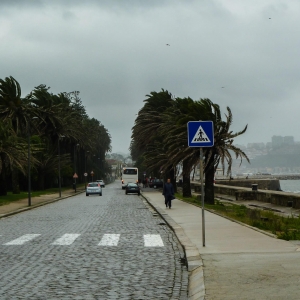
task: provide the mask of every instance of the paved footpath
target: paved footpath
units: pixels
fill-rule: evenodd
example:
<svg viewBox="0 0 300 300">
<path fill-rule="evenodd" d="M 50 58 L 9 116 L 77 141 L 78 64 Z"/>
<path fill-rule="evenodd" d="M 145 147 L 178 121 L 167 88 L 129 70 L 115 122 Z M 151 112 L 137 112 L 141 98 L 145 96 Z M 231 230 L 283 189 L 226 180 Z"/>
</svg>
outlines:
<svg viewBox="0 0 300 300">
<path fill-rule="evenodd" d="M 197 248 L 203 261 L 203 267 L 205 291 L 205 297 L 195 297 L 190 299 L 251 299 L 255 300 L 276 299 L 280 300 L 284 299 L 293 300 L 300 300 L 300 241 L 291 242 L 277 239 L 209 212 L 205 210 L 206 247 L 202 246 L 202 229 L 201 208 L 195 206 L 176 199 L 172 201 L 172 209 L 166 209 L 161 193 L 154 191 L 144 191 L 143 195 L 147 198 L 150 204 L 157 208 L 164 217 L 169 217 L 176 222 L 173 226 L 179 225 L 189 239 Z M 201 286 L 201 276 L 197 284 Z"/>
<path fill-rule="evenodd" d="M 24 212 L 0 219 L 0 299 L 125 299 L 187 299 L 188 272 L 184 262 L 184 252 L 173 232 L 149 205 L 140 197 L 136 195 L 127 195 L 122 191 L 120 181 L 106 186 L 103 190 L 103 196 L 93 195 L 86 197 L 84 193 L 56 202 Z"/>
<path fill-rule="evenodd" d="M 21 212 L 26 210 L 31 209 L 34 207 L 45 205 L 45 204 L 60 200 L 62 198 L 66 198 L 71 197 L 77 194 L 84 192 L 84 189 L 77 189 L 77 193 L 75 193 L 73 189 L 69 189 L 67 190 L 63 190 L 61 194 L 62 197 L 60 198 L 58 192 L 34 197 L 31 198 L 31 207 L 28 207 L 28 199 L 26 198 L 15 201 L 12 202 L 4 205 L 0 205 L 0 218 L 9 214 L 13 214 Z"/>
</svg>

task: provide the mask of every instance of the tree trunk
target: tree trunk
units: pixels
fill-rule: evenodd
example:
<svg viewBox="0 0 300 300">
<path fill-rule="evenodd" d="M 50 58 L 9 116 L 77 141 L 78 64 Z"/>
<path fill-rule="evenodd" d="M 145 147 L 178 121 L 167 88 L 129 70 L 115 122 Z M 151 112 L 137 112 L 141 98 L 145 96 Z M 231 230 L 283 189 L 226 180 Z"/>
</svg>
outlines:
<svg viewBox="0 0 300 300">
<path fill-rule="evenodd" d="M 3 157 L 0 158 L 1 160 L 2 158 L 2 169 L 0 175 L 0 196 L 6 196 L 7 194 L 7 190 L 6 173 L 6 169 Z"/>
<path fill-rule="evenodd" d="M 205 203 L 212 204 L 214 204 L 214 177 L 215 173 L 214 164 L 214 155 L 212 155 L 209 161 L 205 163 L 206 167 L 205 168 L 205 190 L 204 199 Z"/>
<path fill-rule="evenodd" d="M 7 194 L 7 186 L 5 178 L 4 179 L 1 175 L 0 180 L 0 196 L 6 196 Z"/>
<path fill-rule="evenodd" d="M 191 192 L 190 175 L 190 168 L 188 164 L 184 159 L 183 162 L 183 184 L 182 189 L 183 197 L 190 197 L 192 196 Z"/>
<path fill-rule="evenodd" d="M 45 188 L 45 175 L 44 171 L 39 168 L 38 171 L 38 189 L 40 190 L 44 190 Z"/>
<path fill-rule="evenodd" d="M 18 169 L 17 169 L 14 167 L 12 167 L 12 193 L 15 194 L 20 194 L 19 177 L 19 173 Z"/>
</svg>

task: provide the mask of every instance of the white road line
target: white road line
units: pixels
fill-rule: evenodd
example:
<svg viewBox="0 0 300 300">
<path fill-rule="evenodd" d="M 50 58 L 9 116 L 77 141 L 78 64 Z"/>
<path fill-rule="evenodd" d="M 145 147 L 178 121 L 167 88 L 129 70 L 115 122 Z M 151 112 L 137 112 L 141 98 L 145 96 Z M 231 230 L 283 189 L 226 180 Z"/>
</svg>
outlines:
<svg viewBox="0 0 300 300">
<path fill-rule="evenodd" d="M 98 245 L 99 246 L 117 246 L 119 241 L 120 235 L 121 234 L 104 234 L 104 235 Z"/>
<path fill-rule="evenodd" d="M 148 234 L 150 235 L 144 235 L 144 246 L 147 247 L 163 247 L 164 245 L 160 235 Z"/>
<path fill-rule="evenodd" d="M 37 237 L 38 236 L 40 236 L 40 234 L 26 234 L 16 239 L 4 244 L 5 245 L 21 245 Z"/>
<path fill-rule="evenodd" d="M 70 245 L 81 235 L 79 234 L 64 234 L 63 236 L 58 239 L 54 242 L 53 241 L 52 245 Z"/>
</svg>

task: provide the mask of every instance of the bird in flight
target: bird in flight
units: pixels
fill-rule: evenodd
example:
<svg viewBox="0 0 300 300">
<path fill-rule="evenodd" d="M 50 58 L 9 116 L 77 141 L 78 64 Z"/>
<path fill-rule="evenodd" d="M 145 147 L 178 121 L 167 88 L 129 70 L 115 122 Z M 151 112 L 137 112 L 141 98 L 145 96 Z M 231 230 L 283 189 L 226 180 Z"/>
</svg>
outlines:
<svg viewBox="0 0 300 300">
<path fill-rule="evenodd" d="M 269 19 L 271 19 L 270 17 Z"/>
<path fill-rule="evenodd" d="M 224 86 L 220 88 L 226 88 Z"/>
<path fill-rule="evenodd" d="M 167 44 L 165 45 L 169 46 L 171 45 Z"/>
</svg>

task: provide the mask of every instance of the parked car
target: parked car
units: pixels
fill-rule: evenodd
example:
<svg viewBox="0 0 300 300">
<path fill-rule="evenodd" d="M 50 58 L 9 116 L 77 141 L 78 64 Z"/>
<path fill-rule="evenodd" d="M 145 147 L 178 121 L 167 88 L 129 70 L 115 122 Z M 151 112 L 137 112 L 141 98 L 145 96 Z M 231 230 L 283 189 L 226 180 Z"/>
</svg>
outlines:
<svg viewBox="0 0 300 300">
<path fill-rule="evenodd" d="M 96 194 L 100 196 L 102 196 L 102 189 L 100 185 L 100 183 L 96 182 L 91 182 L 90 184 L 89 182 L 86 188 L 86 196 L 93 195 L 91 194 Z"/>
<path fill-rule="evenodd" d="M 125 193 L 126 195 L 130 193 L 138 193 L 136 194 L 140 195 L 140 189 L 139 185 L 138 185 L 135 183 L 128 183 L 125 188 Z"/>
<path fill-rule="evenodd" d="M 150 182 L 149 183 L 149 187 L 152 188 L 156 188 L 163 187 L 163 180 L 159 179 L 155 179 Z"/>
<path fill-rule="evenodd" d="M 104 188 L 105 186 L 105 182 L 102 180 L 96 180 L 96 182 L 100 183 L 100 186 Z"/>
</svg>

